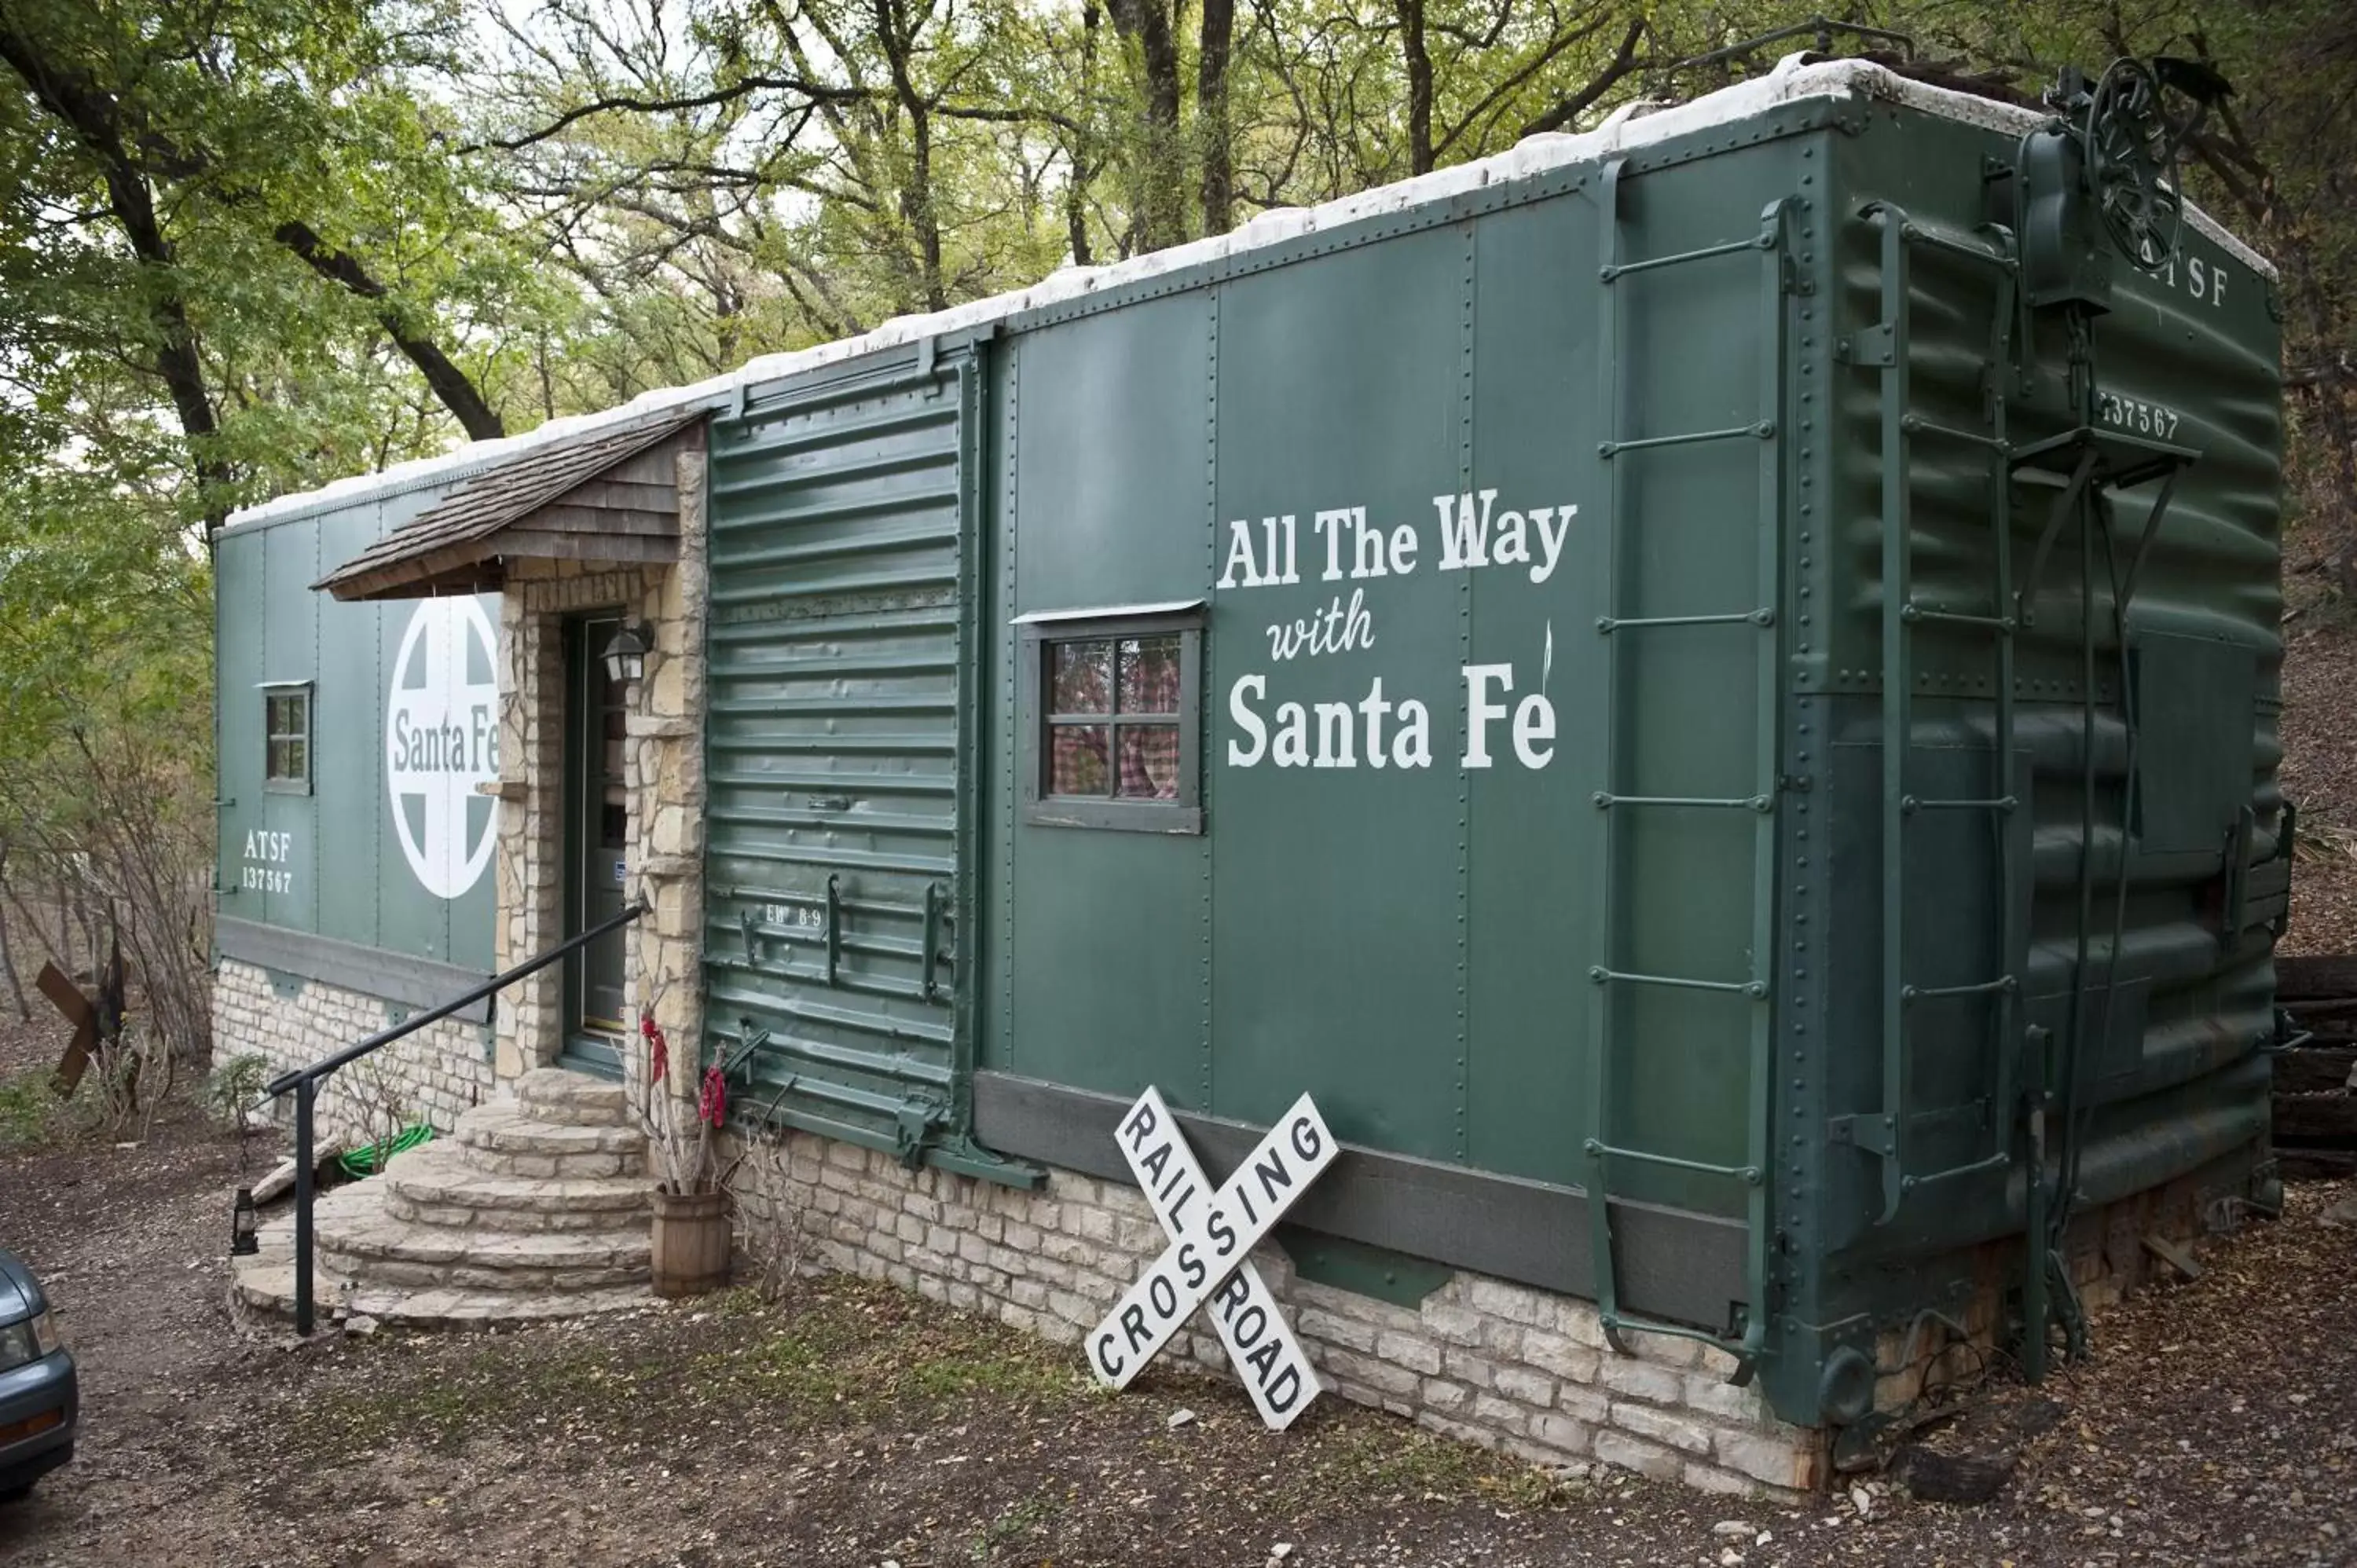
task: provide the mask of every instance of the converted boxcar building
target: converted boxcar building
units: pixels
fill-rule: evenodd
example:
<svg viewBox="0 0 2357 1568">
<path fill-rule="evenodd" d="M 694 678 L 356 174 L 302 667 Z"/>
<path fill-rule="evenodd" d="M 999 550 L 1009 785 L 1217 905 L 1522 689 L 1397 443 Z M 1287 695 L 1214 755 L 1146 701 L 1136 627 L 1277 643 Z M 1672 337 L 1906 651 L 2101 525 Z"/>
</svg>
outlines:
<svg viewBox="0 0 2357 1568">
<path fill-rule="evenodd" d="M 251 510 L 221 537 L 220 1026 L 225 1045 L 302 1062 L 643 899 L 651 912 L 617 939 L 397 1047 L 376 1089 L 446 1123 L 541 1067 L 615 1073 L 640 1009 L 738 1074 L 738 1101 L 793 1131 L 830 1260 L 1049 1332 L 1077 1337 L 1161 1243 L 1112 1136 L 1128 1099 L 1158 1085 L 1215 1174 L 1305 1090 L 1349 1149 L 1297 1210 L 1280 1273 L 1329 1387 L 1480 1440 L 1718 1485 L 1803 1486 L 1920 1386 L 1953 1338 L 2035 1342 L 2146 1267 L 2145 1239 L 2189 1236 L 2272 1201 L 2266 1059 L 2287 857 L 2276 761 L 2279 392 L 2272 270 L 2199 213 L 2140 267 L 2104 238 L 2071 147 L 2040 116 L 1846 63 L 1794 61 L 1716 96 L 1099 270 Z M 601 657 L 625 628 L 650 647 L 641 680 L 618 685 Z M 466 1244 L 403 1251 L 397 1218 L 371 1258 L 466 1266 Z"/>
</svg>

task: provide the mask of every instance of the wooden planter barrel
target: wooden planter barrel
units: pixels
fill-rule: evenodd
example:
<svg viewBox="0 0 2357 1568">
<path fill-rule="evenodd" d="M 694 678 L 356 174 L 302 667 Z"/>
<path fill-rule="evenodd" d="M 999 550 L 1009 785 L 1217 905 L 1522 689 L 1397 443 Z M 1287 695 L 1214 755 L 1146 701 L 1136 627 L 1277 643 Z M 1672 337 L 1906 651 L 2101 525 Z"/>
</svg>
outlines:
<svg viewBox="0 0 2357 1568">
<path fill-rule="evenodd" d="M 726 1286 L 730 1274 L 731 1230 L 726 1194 L 717 1192 L 681 1195 L 659 1189 L 653 1194 L 651 1257 L 651 1287 L 659 1297 L 683 1297 L 704 1294 Z"/>
</svg>

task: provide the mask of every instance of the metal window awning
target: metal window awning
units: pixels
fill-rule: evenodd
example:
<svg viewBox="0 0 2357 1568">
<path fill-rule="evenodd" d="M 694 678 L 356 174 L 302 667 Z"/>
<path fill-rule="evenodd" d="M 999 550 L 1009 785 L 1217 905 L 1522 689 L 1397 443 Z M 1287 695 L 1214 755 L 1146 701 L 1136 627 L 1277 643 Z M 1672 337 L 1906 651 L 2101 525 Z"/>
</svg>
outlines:
<svg viewBox="0 0 2357 1568">
<path fill-rule="evenodd" d="M 660 417 L 533 446 L 508 462 L 470 478 L 435 504 L 313 585 L 344 602 L 498 591 L 504 585 L 509 559 L 535 557 L 628 564 L 673 563 L 678 557 L 678 498 L 671 457 L 700 445 L 705 408 L 671 410 Z"/>
<path fill-rule="evenodd" d="M 1052 624 L 1076 621 L 1139 619 L 1200 610 L 1207 601 L 1198 598 L 1163 602 L 1033 611 L 1015 616 L 1010 624 L 1017 626 Z"/>
</svg>

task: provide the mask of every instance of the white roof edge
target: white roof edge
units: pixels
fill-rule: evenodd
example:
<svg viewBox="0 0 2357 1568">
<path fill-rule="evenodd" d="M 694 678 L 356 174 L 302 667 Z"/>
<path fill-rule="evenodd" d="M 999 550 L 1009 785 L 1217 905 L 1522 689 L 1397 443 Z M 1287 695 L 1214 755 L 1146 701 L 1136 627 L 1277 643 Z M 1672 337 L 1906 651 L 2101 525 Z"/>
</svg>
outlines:
<svg viewBox="0 0 2357 1568">
<path fill-rule="evenodd" d="M 1810 60 L 1793 53 L 1767 73 L 1684 103 L 1641 113 L 1628 105 L 1588 132 L 1536 134 L 1498 155 L 1304 209 L 1279 209 L 1262 213 L 1234 231 L 1105 266 L 1062 268 L 1036 285 L 936 313 L 894 318 L 861 336 L 751 360 L 733 371 L 695 383 L 656 391 L 608 410 L 551 420 L 522 435 L 467 446 L 242 509 L 227 521 L 231 528 L 409 489 L 491 466 L 547 442 L 569 438 L 691 404 L 723 405 L 743 386 L 775 381 L 933 336 L 965 330 L 1025 312 L 1372 217 L 1439 202 L 1499 179 L 1525 177 L 1757 115 L 1781 104 L 1814 98 L 1869 97 L 2005 134 L 2021 134 L 2052 118 L 2041 111 L 1908 80 L 1870 62 L 1852 59 Z M 2276 276 L 2274 265 L 2190 202 L 2186 220 L 2196 230 L 2268 280 Z"/>
<path fill-rule="evenodd" d="M 1135 604 L 1034 611 L 1012 617 L 1010 624 L 1017 625 L 1056 623 L 1085 619 L 1136 618 L 1176 614 L 1200 609 L 1208 602 L 1200 597 L 1146 604 Z"/>
</svg>

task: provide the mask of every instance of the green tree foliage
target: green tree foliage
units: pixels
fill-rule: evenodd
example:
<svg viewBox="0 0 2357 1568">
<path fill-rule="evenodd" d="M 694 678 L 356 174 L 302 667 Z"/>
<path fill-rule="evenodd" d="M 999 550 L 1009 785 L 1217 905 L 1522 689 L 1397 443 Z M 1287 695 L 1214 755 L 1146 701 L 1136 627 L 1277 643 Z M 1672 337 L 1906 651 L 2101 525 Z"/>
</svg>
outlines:
<svg viewBox="0 0 2357 1568">
<path fill-rule="evenodd" d="M 0 466 L 117 463 L 190 522 L 242 499 L 724 370 L 748 358 L 1019 285 L 1063 263 L 1094 264 L 1221 231 L 1271 208 L 1305 205 L 1502 149 L 1526 134 L 1585 126 L 1630 101 L 1703 91 L 1813 41 L 1805 33 L 1745 57 L 1695 60 L 1791 19 L 1767 0 L 0 0 Z M 2226 5 L 2172 0 L 1879 0 L 1844 15 L 1914 41 L 1835 30 L 1836 40 L 2032 99 L 2061 64 L 2169 50 L 2212 59 L 2241 90 L 2192 150 L 2196 189 L 2281 261 L 2309 473 L 2343 511 L 2357 503 L 2350 399 L 2352 83 L 2357 73 L 2357 14 L 2332 0 Z"/>
</svg>

